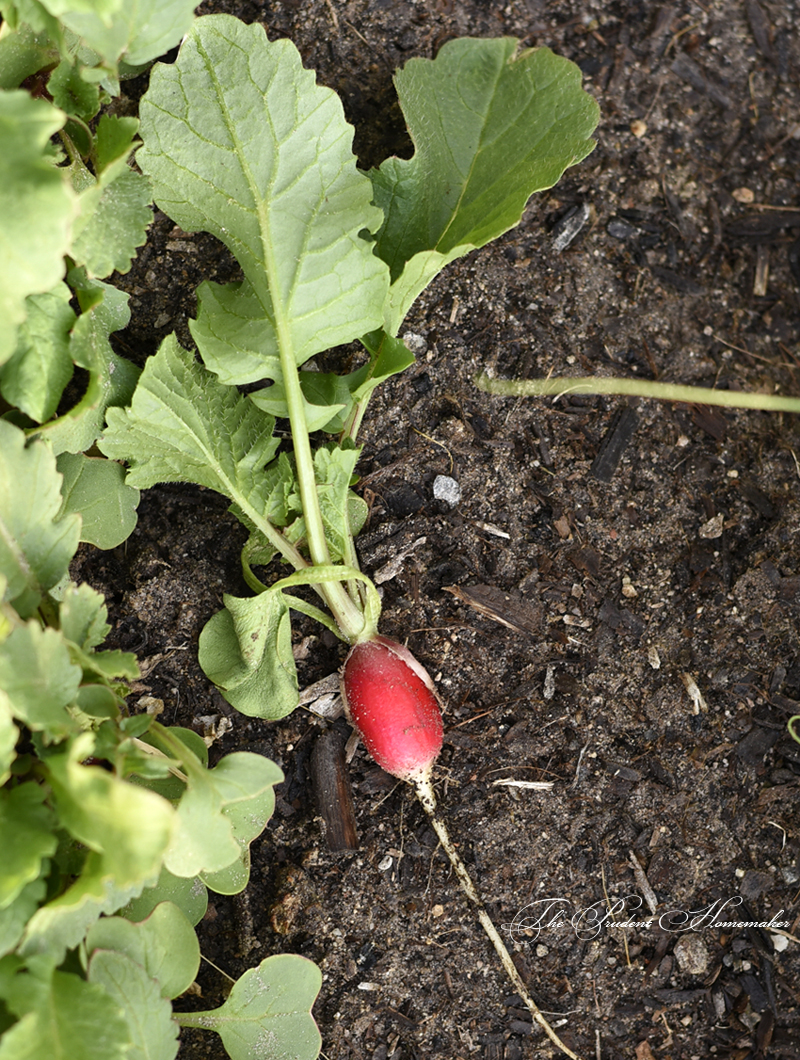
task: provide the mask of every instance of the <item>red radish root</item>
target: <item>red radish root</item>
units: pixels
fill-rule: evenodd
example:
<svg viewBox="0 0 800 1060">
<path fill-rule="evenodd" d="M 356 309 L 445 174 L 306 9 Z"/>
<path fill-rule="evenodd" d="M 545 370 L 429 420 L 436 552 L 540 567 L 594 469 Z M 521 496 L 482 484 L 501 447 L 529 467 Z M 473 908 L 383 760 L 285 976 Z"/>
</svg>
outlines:
<svg viewBox="0 0 800 1060">
<path fill-rule="evenodd" d="M 346 660 L 343 673 L 342 692 L 348 718 L 360 734 L 367 751 L 385 771 L 400 779 L 412 782 L 419 777 L 428 777 L 433 763 L 441 750 L 443 733 L 441 712 L 432 681 L 424 669 L 404 646 L 387 638 L 380 636 L 354 645 Z"/>
<path fill-rule="evenodd" d="M 385 637 L 378 637 L 356 644 L 349 653 L 342 672 L 342 694 L 348 718 L 359 733 L 369 754 L 388 773 L 411 784 L 449 858 L 463 890 L 474 909 L 480 923 L 493 945 L 512 984 L 547 1037 L 571 1060 L 581 1059 L 561 1040 L 532 999 L 503 941 L 487 912 L 466 867 L 453 844 L 444 821 L 438 816 L 436 800 L 430 778 L 432 766 L 442 747 L 443 727 L 438 699 L 431 677 L 405 647 Z"/>
</svg>

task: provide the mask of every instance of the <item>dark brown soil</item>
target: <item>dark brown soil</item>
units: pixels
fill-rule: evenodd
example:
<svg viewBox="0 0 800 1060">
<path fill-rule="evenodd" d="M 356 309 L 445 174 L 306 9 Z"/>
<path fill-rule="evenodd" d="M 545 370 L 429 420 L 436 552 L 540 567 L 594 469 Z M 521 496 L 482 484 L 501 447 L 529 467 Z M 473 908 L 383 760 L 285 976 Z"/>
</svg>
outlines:
<svg viewBox="0 0 800 1060">
<path fill-rule="evenodd" d="M 729 904 L 720 921 L 785 921 L 792 936 L 798 916 L 800 748 L 787 733 L 787 719 L 800 710 L 800 440 L 793 417 L 589 397 L 549 401 L 494 399 L 474 388 L 473 375 L 618 374 L 727 388 L 800 393 L 800 10 L 795 0 L 510 1 L 227 3 L 201 7 L 264 22 L 271 37 L 291 37 L 319 78 L 342 94 L 364 166 L 408 149 L 390 75 L 411 56 L 431 56 L 450 37 L 512 35 L 578 62 L 603 112 L 596 151 L 555 189 L 534 199 L 520 228 L 444 273 L 405 322 L 419 361 L 373 400 L 363 431 L 362 487 L 373 508 L 359 549 L 368 574 L 421 538 L 384 589 L 384 632 L 405 640 L 435 676 L 446 703 L 446 743 L 434 780 L 450 827 L 498 925 L 534 915 L 529 903 L 560 900 L 576 913 L 652 889 L 660 914 Z M 235 716 L 197 667 L 197 636 L 226 591 L 243 592 L 237 559 L 244 535 L 219 497 L 170 485 L 143 496 L 138 529 L 114 554 L 83 551 L 75 572 L 109 595 L 117 643 L 153 665 L 143 683 L 166 703 L 166 721 L 203 728 L 202 716 L 225 715 L 233 723 L 211 754 L 248 749 L 268 754 L 286 771 L 275 817 L 254 847 L 252 884 L 235 900 L 214 897 L 200 933 L 204 954 L 233 977 L 271 953 L 298 952 L 318 962 L 325 980 L 315 1011 L 329 1060 L 501 1060 L 554 1057 L 504 978 L 416 801 L 358 753 L 350 766 L 361 848 L 352 855 L 331 855 L 314 808 L 309 761 L 321 724 L 305 710 L 276 725 Z M 519 968 L 565 1041 L 584 1058 L 800 1058 L 800 965 L 797 942 L 758 928 L 700 925 L 694 932 L 672 933 L 650 929 L 548 927 L 515 936 Z M 122 285 L 131 292 L 134 317 L 120 348 L 140 363 L 173 328 L 187 345 L 194 288 L 202 278 L 235 276 L 235 265 L 207 237 L 187 237 L 157 214 L 148 244 Z M 501 589 L 500 612 L 521 613 L 526 631 L 510 629 L 446 590 Z M 344 652 L 321 639 L 299 665 L 304 685 L 336 670 Z M 215 1035 L 184 1034 L 182 1058 L 222 1057 Z M 221 1002 L 227 980 L 205 963 L 199 978 L 204 1008 Z M 566 250 L 555 243 L 570 210 L 586 206 L 589 218 Z M 452 509 L 432 496 L 436 475 L 455 477 L 463 495 Z M 553 782 L 549 792 L 497 783 L 503 780 Z"/>
</svg>

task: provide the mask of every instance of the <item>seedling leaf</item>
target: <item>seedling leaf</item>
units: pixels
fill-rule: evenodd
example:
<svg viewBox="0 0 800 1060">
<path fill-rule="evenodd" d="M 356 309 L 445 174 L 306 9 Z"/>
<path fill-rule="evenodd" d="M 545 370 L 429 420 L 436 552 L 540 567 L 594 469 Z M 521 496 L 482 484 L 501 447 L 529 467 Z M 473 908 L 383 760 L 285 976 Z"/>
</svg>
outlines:
<svg viewBox="0 0 800 1060">
<path fill-rule="evenodd" d="M 0 687 L 6 694 L 13 714 L 35 732 L 43 732 L 48 741 L 60 739 L 77 730 L 77 725 L 64 708 L 76 698 L 81 679 L 81 669 L 72 662 L 66 642 L 58 632 L 50 628 L 43 629 L 37 620 L 33 619 L 27 623 L 16 627 L 0 646 Z"/>
<path fill-rule="evenodd" d="M 128 1050 L 125 1054 L 126 1060 L 173 1060 L 178 1052 L 178 1025 L 173 1022 L 171 1004 L 159 993 L 159 985 L 147 970 L 124 953 L 108 950 L 98 950 L 91 958 L 88 969 L 88 981 L 102 987 L 107 996 L 117 1004 L 123 1013 L 128 1027 Z"/>
<path fill-rule="evenodd" d="M 281 377 L 278 359 L 282 348 L 299 365 L 318 352 L 362 335 L 380 325 L 389 274 L 360 232 L 377 229 L 382 215 L 371 205 L 372 191 L 368 180 L 357 172 L 351 148 L 353 131 L 345 121 L 339 98 L 330 90 L 316 85 L 313 73 L 304 69 L 297 49 L 287 40 L 269 42 L 260 24 L 247 26 L 225 14 L 197 19 L 173 66 L 156 66 L 141 105 L 143 147 L 136 158 L 143 171 L 153 178 L 156 203 L 186 231 L 205 230 L 220 238 L 238 258 L 246 277 L 242 286 L 223 288 L 207 285 L 201 293 L 201 311 L 194 335 L 206 364 L 230 383 Z"/>
<path fill-rule="evenodd" d="M 377 238 L 376 251 L 390 267 L 393 284 L 385 328 L 394 334 L 415 297 L 449 261 L 483 245 L 519 223 L 528 198 L 535 192 L 553 186 L 566 168 L 581 161 L 595 146 L 589 137 L 598 122 L 598 104 L 581 88 L 579 67 L 544 48 L 519 51 L 514 38 L 483 40 L 464 38 L 445 43 L 434 61 L 414 58 L 394 77 L 398 95 L 417 152 L 410 160 L 390 158 L 370 174 L 375 188 L 375 200 L 386 216 Z"/>
<path fill-rule="evenodd" d="M 205 673 L 222 691 L 228 701 L 243 714 L 275 720 L 289 714 L 299 702 L 295 662 L 292 654 L 289 605 L 281 592 L 266 591 L 253 598 L 240 598 L 224 595 L 225 609 L 214 615 L 201 632 L 199 642 L 199 661 Z"/>
<path fill-rule="evenodd" d="M 173 903 L 181 910 L 193 927 L 203 919 L 208 905 L 208 894 L 205 885 L 197 878 L 178 877 L 163 868 L 156 884 L 143 890 L 140 896 L 134 899 L 120 911 L 123 916 L 133 921 L 145 920 L 161 902 Z"/>
<path fill-rule="evenodd" d="M 0 848 L 3 852 L 3 871 L 0 877 L 0 909 L 4 910 L 20 895 L 26 886 L 36 880 L 40 873 L 43 860 L 55 854 L 57 842 L 53 829 L 53 815 L 44 804 L 46 792 L 40 785 L 33 782 L 26 782 L 12 789 L 0 791 Z"/>
<path fill-rule="evenodd" d="M 170 902 L 161 902 L 141 923 L 134 923 L 123 917 L 103 917 L 92 926 L 86 937 L 86 949 L 89 954 L 96 950 L 115 950 L 125 955 L 146 971 L 147 975 L 157 981 L 162 998 L 174 998 L 183 993 L 191 984 L 196 976 L 200 963 L 199 944 L 192 925 L 178 907 Z"/>
<path fill-rule="evenodd" d="M 63 453 L 57 459 L 57 469 L 63 476 L 62 493 L 64 500 L 62 511 L 66 513 L 74 512 L 82 516 L 81 539 L 103 549 L 115 548 L 129 537 L 136 525 L 140 491 L 125 484 L 125 470 L 117 462 L 75 454 Z"/>
<path fill-rule="evenodd" d="M 219 1033 L 231 1060 L 249 1060 L 256 1055 L 262 1060 L 315 1060 L 321 1048 L 321 1038 L 310 1011 L 322 983 L 320 970 L 305 958 L 295 955 L 277 955 L 265 959 L 258 967 L 248 971 L 235 983 L 227 1000 L 220 1008 L 209 1012 L 177 1014 L 181 1025 L 212 1029 Z"/>
</svg>

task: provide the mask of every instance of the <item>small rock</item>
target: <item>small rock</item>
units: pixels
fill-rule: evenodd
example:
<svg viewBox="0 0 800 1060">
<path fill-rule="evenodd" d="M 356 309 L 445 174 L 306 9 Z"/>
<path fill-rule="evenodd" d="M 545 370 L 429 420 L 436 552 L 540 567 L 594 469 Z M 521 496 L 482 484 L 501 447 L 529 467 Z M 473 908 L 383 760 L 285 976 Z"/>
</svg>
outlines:
<svg viewBox="0 0 800 1060">
<path fill-rule="evenodd" d="M 427 348 L 427 342 L 424 336 L 411 331 L 407 331 L 402 335 L 402 340 L 407 347 L 413 354 L 418 355 L 426 352 Z"/>
<path fill-rule="evenodd" d="M 754 202 L 755 196 L 752 189 L 745 187 L 735 188 L 731 193 L 732 197 L 738 202 L 744 204 L 750 204 Z"/>
<path fill-rule="evenodd" d="M 709 953 L 705 943 L 699 935 L 693 933 L 682 936 L 674 947 L 674 954 L 682 971 L 687 974 L 695 976 L 703 975 L 707 972 L 709 963 Z"/>
<path fill-rule="evenodd" d="M 433 492 L 435 500 L 441 500 L 450 507 L 454 507 L 460 502 L 462 495 L 460 486 L 456 480 L 449 476 L 437 475 L 433 484 Z"/>
<path fill-rule="evenodd" d="M 640 119 L 636 119 L 630 123 L 630 130 L 633 135 L 638 138 L 644 137 L 648 131 L 648 127 L 646 122 Z"/>
</svg>

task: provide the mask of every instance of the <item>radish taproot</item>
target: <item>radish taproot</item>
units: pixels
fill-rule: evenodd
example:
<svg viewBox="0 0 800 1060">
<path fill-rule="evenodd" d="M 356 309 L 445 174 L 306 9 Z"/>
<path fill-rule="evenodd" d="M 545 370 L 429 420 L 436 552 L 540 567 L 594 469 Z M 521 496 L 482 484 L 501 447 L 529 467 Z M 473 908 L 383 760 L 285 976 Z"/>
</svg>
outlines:
<svg viewBox="0 0 800 1060">
<path fill-rule="evenodd" d="M 406 647 L 386 637 L 375 635 L 354 645 L 346 658 L 341 675 L 341 691 L 347 717 L 359 734 L 369 754 L 387 773 L 411 784 L 452 864 L 462 889 L 473 906 L 480 923 L 493 945 L 510 980 L 537 1023 L 554 1044 L 572 1060 L 581 1060 L 558 1036 L 530 995 L 469 874 L 451 839 L 445 822 L 439 815 L 431 779 L 432 767 L 443 746 L 443 721 L 434 683 L 427 672 Z"/>
<path fill-rule="evenodd" d="M 441 750 L 443 737 L 442 715 L 431 678 L 406 647 L 382 635 L 357 644 L 351 650 L 344 665 L 342 689 L 346 712 L 372 758 L 389 774 L 409 782 L 430 774 L 431 767 Z"/>
</svg>

